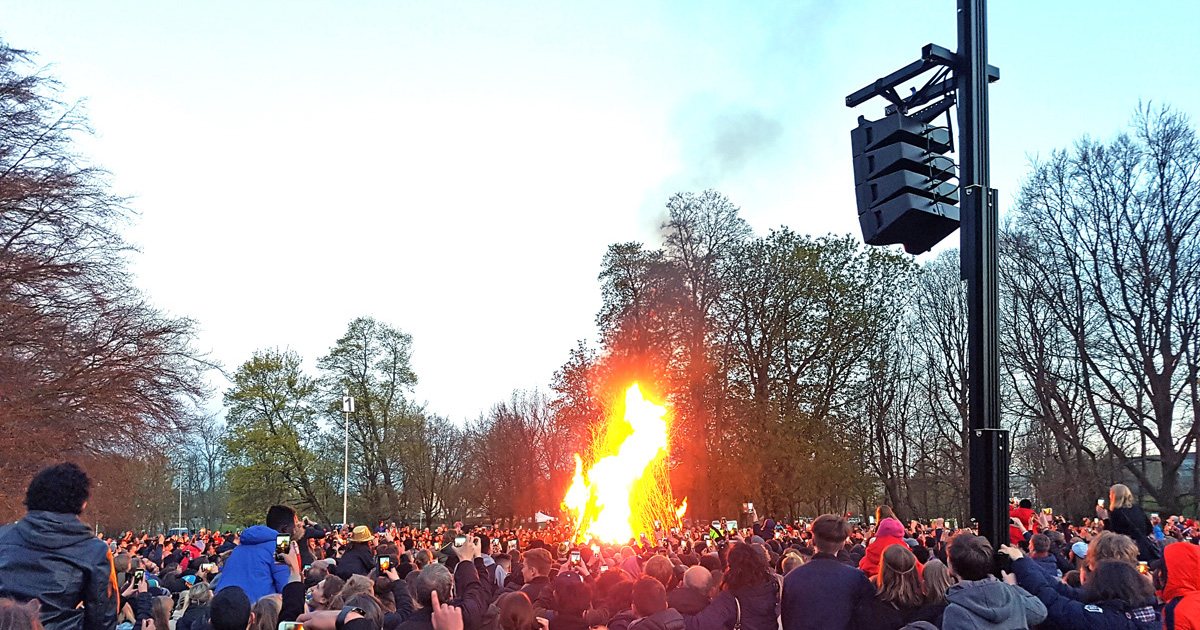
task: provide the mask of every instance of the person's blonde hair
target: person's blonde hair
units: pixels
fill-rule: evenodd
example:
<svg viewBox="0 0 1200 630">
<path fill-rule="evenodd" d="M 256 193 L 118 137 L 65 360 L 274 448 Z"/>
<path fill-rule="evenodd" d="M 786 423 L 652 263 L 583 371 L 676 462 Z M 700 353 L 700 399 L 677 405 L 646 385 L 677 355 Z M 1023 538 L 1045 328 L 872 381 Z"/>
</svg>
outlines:
<svg viewBox="0 0 1200 630">
<path fill-rule="evenodd" d="M 1115 509 L 1132 507 L 1134 504 L 1133 494 L 1127 486 L 1123 484 L 1114 484 L 1110 489 L 1110 509 Z"/>
<path fill-rule="evenodd" d="M 1138 547 L 1132 539 L 1125 535 L 1109 531 L 1104 531 L 1089 543 L 1084 566 L 1088 570 L 1094 570 L 1103 560 L 1116 560 L 1138 567 Z"/>
<path fill-rule="evenodd" d="M 279 621 L 279 617 L 281 609 L 281 596 L 278 594 L 271 594 L 261 598 L 253 605 L 252 610 L 254 621 L 250 630 L 276 630 Z"/>
<path fill-rule="evenodd" d="M 199 606 L 204 606 L 208 604 L 212 595 L 211 587 L 206 583 L 201 581 L 190 587 L 190 589 L 182 593 L 179 608 L 180 614 L 184 613 L 193 603 Z"/>
<path fill-rule="evenodd" d="M 152 617 L 155 630 L 170 630 L 170 619 L 173 607 L 173 599 L 169 596 L 157 596 L 152 601 Z"/>
<path fill-rule="evenodd" d="M 938 559 L 934 558 L 924 565 L 922 577 L 927 603 L 941 604 L 946 602 L 946 592 L 953 583 L 948 567 Z"/>
<path fill-rule="evenodd" d="M 890 545 L 884 550 L 880 564 L 880 570 L 876 578 L 879 598 L 900 607 L 913 607 L 922 604 L 924 600 L 921 576 L 917 570 L 917 561 L 914 554 L 905 545 Z"/>
</svg>

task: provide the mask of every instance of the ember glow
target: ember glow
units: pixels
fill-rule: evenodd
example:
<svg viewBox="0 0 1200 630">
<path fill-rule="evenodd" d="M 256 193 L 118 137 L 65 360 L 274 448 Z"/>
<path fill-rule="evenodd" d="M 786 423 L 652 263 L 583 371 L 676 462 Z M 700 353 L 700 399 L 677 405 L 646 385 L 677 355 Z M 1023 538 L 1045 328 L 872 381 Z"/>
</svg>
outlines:
<svg viewBox="0 0 1200 630">
<path fill-rule="evenodd" d="M 686 508 L 686 500 L 676 509 L 666 477 L 665 459 L 668 452 L 667 409 L 646 399 L 636 383 L 626 391 L 623 418 L 610 418 L 606 434 L 592 450 L 599 457 L 585 473 L 581 456 L 575 455 L 576 469 L 573 481 L 563 501 L 574 521 L 577 541 L 594 537 L 607 542 L 622 543 L 643 533 L 652 537 L 656 520 L 664 528 L 679 523 Z"/>
</svg>

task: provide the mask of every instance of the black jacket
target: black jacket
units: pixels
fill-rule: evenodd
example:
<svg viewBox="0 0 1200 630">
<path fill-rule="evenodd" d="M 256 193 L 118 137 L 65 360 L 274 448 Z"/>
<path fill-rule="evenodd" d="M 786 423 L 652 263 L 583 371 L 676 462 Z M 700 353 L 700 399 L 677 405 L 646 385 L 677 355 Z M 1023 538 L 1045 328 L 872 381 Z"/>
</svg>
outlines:
<svg viewBox="0 0 1200 630">
<path fill-rule="evenodd" d="M 42 511 L 31 511 L 18 522 L 0 528 L 0 596 L 23 602 L 37 598 L 41 603 L 41 621 L 47 630 L 111 630 L 116 624 L 118 597 L 113 560 L 108 546 L 94 536 L 89 528 L 76 515 Z"/>
<path fill-rule="evenodd" d="M 1129 507 L 1115 509 L 1111 511 L 1109 518 L 1105 520 L 1105 529 L 1128 536 L 1137 544 L 1139 552 L 1139 560 L 1146 561 L 1153 561 L 1161 558 L 1161 552 L 1149 538 L 1153 531 L 1153 527 L 1150 520 L 1140 506 L 1134 505 Z"/>
<path fill-rule="evenodd" d="M 376 568 L 374 554 L 369 546 L 365 544 L 355 544 L 348 548 L 333 568 L 334 573 L 344 580 L 348 580 L 353 574 L 366 575 Z"/>
<path fill-rule="evenodd" d="M 881 600 L 877 596 L 871 598 L 870 602 L 860 606 L 854 611 L 854 628 L 864 630 L 898 630 L 910 623 L 918 621 L 926 621 L 941 628 L 942 616 L 947 604 L 928 604 L 912 607 L 898 607 L 892 604 Z"/>
<path fill-rule="evenodd" d="M 210 609 L 208 605 L 190 605 L 187 609 L 176 623 L 175 630 L 202 630 L 208 625 Z"/>
<path fill-rule="evenodd" d="M 680 587 L 673 590 L 668 594 L 667 599 L 668 606 L 678 611 L 683 616 L 689 616 L 696 615 L 710 604 L 710 600 L 706 594 L 693 588 Z"/>
<path fill-rule="evenodd" d="M 784 579 L 781 613 L 783 630 L 849 630 L 853 611 L 858 607 L 867 604 L 874 598 L 875 588 L 861 570 L 842 563 L 830 554 L 817 553 L 811 561 L 793 570 Z"/>
</svg>

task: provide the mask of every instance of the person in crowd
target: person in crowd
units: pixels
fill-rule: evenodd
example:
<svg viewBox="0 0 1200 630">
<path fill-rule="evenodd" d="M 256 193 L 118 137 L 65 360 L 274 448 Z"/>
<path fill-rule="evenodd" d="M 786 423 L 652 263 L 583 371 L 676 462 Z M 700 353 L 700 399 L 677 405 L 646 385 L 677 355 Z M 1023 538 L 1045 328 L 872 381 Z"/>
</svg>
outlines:
<svg viewBox="0 0 1200 630">
<path fill-rule="evenodd" d="M 151 618 L 153 630 L 171 630 L 170 621 L 173 611 L 173 599 L 169 596 L 154 596 L 151 601 Z"/>
<path fill-rule="evenodd" d="M 940 625 L 940 619 L 946 604 L 928 604 L 924 593 L 922 579 L 915 556 L 906 546 L 892 545 L 884 551 L 879 573 L 873 580 L 876 586 L 876 597 L 856 609 L 854 627 L 866 630 L 896 630 L 912 622 L 925 621 Z"/>
<path fill-rule="evenodd" d="M 667 589 L 672 587 L 673 566 L 670 560 L 665 556 L 661 555 L 655 555 L 647 560 L 643 568 L 643 573 L 659 580 Z"/>
<path fill-rule="evenodd" d="M 1030 546 L 1030 551 L 1029 558 L 1041 569 L 1046 572 L 1047 576 L 1056 579 L 1062 578 L 1062 574 L 1054 557 L 1050 552 L 1051 540 L 1047 535 L 1039 533 L 1033 535 L 1029 542 Z"/>
<path fill-rule="evenodd" d="M 1040 599 L 1048 611 L 1047 624 L 1059 630 L 1148 630 L 1162 628 L 1162 621 L 1154 607 L 1156 601 L 1152 583 L 1130 564 L 1117 560 L 1103 560 L 1083 572 L 1082 601 L 1066 596 L 1051 579 L 1017 548 L 1012 546 L 1002 546 L 1001 551 L 1011 558 L 1016 583 Z"/>
<path fill-rule="evenodd" d="M 375 555 L 374 551 L 375 537 L 367 526 L 358 526 L 353 529 L 348 547 L 333 569 L 334 573 L 343 579 L 348 580 L 354 575 L 368 575 L 375 567 Z"/>
<path fill-rule="evenodd" d="M 1140 506 L 1135 503 L 1133 495 L 1129 488 L 1123 484 L 1116 484 L 1110 487 L 1109 498 L 1109 506 L 1107 510 L 1102 506 L 1097 506 L 1097 517 L 1103 520 L 1105 530 L 1125 535 L 1134 541 L 1138 548 L 1138 558 L 1143 561 L 1151 561 L 1161 559 L 1161 553 L 1156 542 L 1151 539 L 1153 529 L 1150 520 Z"/>
<path fill-rule="evenodd" d="M 1016 518 L 1020 524 L 1012 523 L 1009 528 L 1010 538 L 1010 543 L 1014 545 L 1019 545 L 1025 541 L 1024 531 L 1032 531 L 1034 527 L 1032 503 L 1030 499 L 1021 499 L 1017 504 L 1010 504 L 1009 514 L 1011 518 Z"/>
<path fill-rule="evenodd" d="M 342 601 L 340 598 L 340 594 L 345 584 L 343 580 L 335 575 L 329 575 L 319 584 L 311 589 L 311 597 L 309 601 L 311 610 L 318 611 L 340 609 Z"/>
<path fill-rule="evenodd" d="M 632 630 L 684 630 L 685 626 L 684 619 L 677 610 L 670 609 L 667 605 L 665 588 L 661 582 L 651 576 L 642 576 L 634 584 L 632 590 L 632 607 L 635 619 L 628 627 Z M 720 628 L 724 626 L 706 626 L 710 628 Z"/>
<path fill-rule="evenodd" d="M 879 571 L 883 552 L 888 546 L 897 545 L 908 546 L 904 539 L 905 530 L 903 524 L 895 518 L 885 518 L 877 524 L 875 539 L 867 547 L 864 556 L 857 566 L 869 577 L 874 577 Z"/>
<path fill-rule="evenodd" d="M 278 624 L 281 608 L 282 601 L 279 595 L 275 594 L 271 594 L 261 598 L 253 604 L 251 611 L 253 615 L 253 622 L 251 625 L 251 630 L 275 630 Z"/>
<path fill-rule="evenodd" d="M 1200 546 L 1185 542 L 1180 542 L 1167 545 L 1163 551 L 1163 563 L 1156 585 L 1161 587 L 1161 598 L 1165 603 L 1162 613 L 1164 620 L 1164 627 L 1170 630 L 1200 630 Z"/>
<path fill-rule="evenodd" d="M 777 624 L 781 585 L 770 567 L 766 554 L 752 545 L 744 543 L 734 543 L 728 548 L 726 561 L 727 567 L 721 583 L 721 591 L 711 604 L 695 616 L 685 618 L 688 630 L 699 630 L 713 628 L 732 628 L 736 626 L 748 630 L 775 630 Z"/>
<path fill-rule="evenodd" d="M 928 603 L 945 605 L 947 592 L 954 582 L 947 566 L 938 559 L 934 559 L 925 565 L 922 575 L 923 589 Z"/>
<path fill-rule="evenodd" d="M 281 593 L 291 577 L 288 565 L 276 561 L 276 548 L 277 536 L 290 533 L 298 528 L 294 510 L 286 505 L 274 505 L 269 508 L 265 526 L 254 526 L 242 531 L 239 545 L 233 550 L 216 585 L 218 593 L 226 588 L 237 586 L 254 602 L 268 594 Z M 293 548 L 297 546 L 293 540 Z"/>
<path fill-rule="evenodd" d="M 78 518 L 88 500 L 91 482 L 87 474 L 75 464 L 67 462 L 48 467 L 37 474 L 28 486 L 24 502 L 27 512 L 18 522 L 0 527 L 0 596 L 21 602 L 40 600 L 40 623 L 48 630 L 110 630 L 115 626 L 118 612 L 118 588 L 111 549 Z"/>
<path fill-rule="evenodd" d="M 521 592 L 517 591 L 503 594 L 496 602 L 498 610 L 497 622 L 500 630 L 540 630 L 541 625 L 535 615 L 534 608 L 527 595 Z"/>
<path fill-rule="evenodd" d="M 692 566 L 685 571 L 680 587 L 673 590 L 667 595 L 668 606 L 678 611 L 685 617 L 698 614 L 712 602 L 709 595 L 712 585 L 712 572 L 702 566 Z"/>
<path fill-rule="evenodd" d="M 215 594 L 211 602 L 210 619 L 212 630 L 248 630 L 253 620 L 252 605 L 249 598 L 239 586 L 233 586 L 222 589 Z"/>
<path fill-rule="evenodd" d="M 465 627 L 473 629 L 478 628 L 488 607 L 485 594 L 485 588 L 479 579 L 474 559 L 481 558 L 480 541 L 478 537 L 469 537 L 461 547 L 450 547 L 459 560 L 452 574 L 443 564 L 433 563 L 416 573 L 412 589 L 412 596 L 419 608 L 399 626 L 397 630 L 430 630 L 432 626 L 433 600 L 435 591 L 438 600 L 462 608 Z M 459 596 L 452 600 L 451 593 L 452 583 Z"/>
<path fill-rule="evenodd" d="M 948 589 L 946 596 L 948 604 L 943 615 L 942 630 L 1011 629 L 1029 628 L 1040 623 L 1046 618 L 1047 610 L 1042 601 L 1019 587 L 998 580 L 990 574 L 993 564 L 993 550 L 986 538 L 968 533 L 960 533 L 953 538 L 948 549 L 949 568 L 960 581 Z"/>
<path fill-rule="evenodd" d="M 7 598 L 0 598 L 0 629 L 7 630 L 44 630 L 39 618 L 40 608 L 40 602 L 35 599 L 22 604 Z"/>
<path fill-rule="evenodd" d="M 843 517 L 827 514 L 819 517 L 812 523 L 811 532 L 817 552 L 810 561 L 790 572 L 784 580 L 781 609 L 782 630 L 849 630 L 853 611 L 874 597 L 874 587 L 863 572 L 839 561 L 836 554 L 843 549 L 849 534 L 849 526 Z"/>
<path fill-rule="evenodd" d="M 545 602 L 548 596 L 546 592 L 550 585 L 549 576 L 553 563 L 553 559 L 548 551 L 539 548 L 530 550 L 524 554 L 523 577 L 524 586 L 519 589 L 534 603 L 535 608 L 539 606 L 539 602 Z"/>
<path fill-rule="evenodd" d="M 210 609 L 209 605 L 212 598 L 212 592 L 210 586 L 202 581 L 194 585 L 182 596 L 180 605 L 181 617 L 176 623 L 175 630 L 203 630 L 208 623 Z"/>
<path fill-rule="evenodd" d="M 584 618 L 591 606 L 592 590 L 588 584 L 576 574 L 560 574 L 553 586 L 553 609 L 555 614 L 549 621 L 549 630 L 586 630 L 592 625 Z"/>
</svg>

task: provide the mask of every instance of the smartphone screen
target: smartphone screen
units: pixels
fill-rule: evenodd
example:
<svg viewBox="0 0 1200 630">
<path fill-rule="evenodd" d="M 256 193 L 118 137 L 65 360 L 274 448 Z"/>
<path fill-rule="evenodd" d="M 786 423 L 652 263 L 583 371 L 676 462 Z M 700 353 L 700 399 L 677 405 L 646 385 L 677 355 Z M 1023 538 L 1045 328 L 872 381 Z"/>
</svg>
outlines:
<svg viewBox="0 0 1200 630">
<path fill-rule="evenodd" d="M 133 583 L 140 583 L 144 578 L 144 570 L 139 569 L 134 572 L 133 577 Z"/>
<path fill-rule="evenodd" d="M 605 572 L 609 569 L 608 568 L 607 564 L 601 564 L 599 568 L 600 572 Z"/>
<path fill-rule="evenodd" d="M 518 545 L 518 540 L 516 539 L 511 539 L 508 544 L 510 549 L 516 549 Z"/>
<path fill-rule="evenodd" d="M 377 556 L 377 565 L 379 573 L 384 573 L 388 571 L 391 567 L 391 563 L 390 556 L 385 555 Z"/>
<path fill-rule="evenodd" d="M 738 525 L 737 521 L 733 520 L 729 520 L 726 524 L 728 529 L 731 531 L 735 531 L 738 529 Z"/>
<path fill-rule="evenodd" d="M 277 630 L 304 630 L 303 624 L 298 622 L 291 622 L 283 621 L 278 624 Z"/>
<path fill-rule="evenodd" d="M 661 520 L 656 519 L 654 522 L 654 526 L 656 530 L 661 529 Z"/>
<path fill-rule="evenodd" d="M 570 563 L 573 565 L 577 565 L 581 563 L 581 556 L 579 550 L 572 550 L 569 555 Z"/>
<path fill-rule="evenodd" d="M 1097 506 L 1102 507 L 1104 506 L 1104 499 L 1098 499 L 1097 504 Z"/>
<path fill-rule="evenodd" d="M 454 547 L 461 547 L 465 544 L 466 540 L 466 535 L 456 535 L 454 542 Z"/>
<path fill-rule="evenodd" d="M 284 555 L 290 552 L 291 536 L 287 534 L 277 534 L 276 555 L 275 560 L 279 563 L 284 563 Z"/>
</svg>

